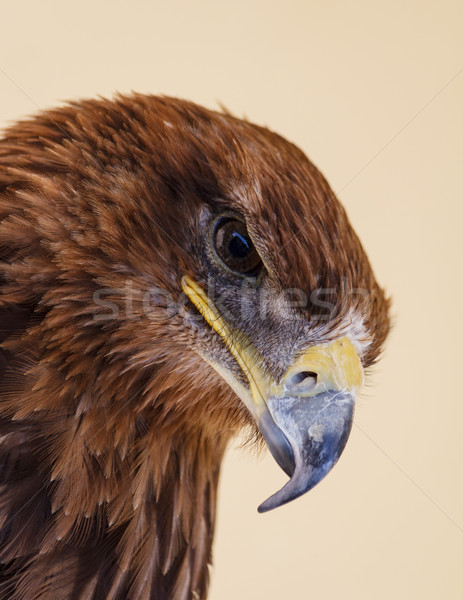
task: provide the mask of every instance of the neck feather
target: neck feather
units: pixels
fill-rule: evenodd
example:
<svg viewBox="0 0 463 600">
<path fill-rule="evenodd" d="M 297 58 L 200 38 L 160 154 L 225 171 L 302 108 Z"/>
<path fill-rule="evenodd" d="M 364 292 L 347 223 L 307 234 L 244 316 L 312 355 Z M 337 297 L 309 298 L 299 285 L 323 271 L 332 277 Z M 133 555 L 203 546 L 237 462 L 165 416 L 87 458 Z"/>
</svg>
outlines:
<svg viewBox="0 0 463 600">
<path fill-rule="evenodd" d="M 48 456 L 48 464 L 54 464 L 51 472 L 44 468 L 44 449 L 48 436 L 42 436 L 38 425 L 30 424 L 27 432 L 24 423 L 1 422 L 0 427 L 8 437 L 9 445 L 0 447 L 0 459 L 5 466 L 3 483 L 7 492 L 1 500 L 0 512 L 6 523 L 0 531 L 0 560 L 5 566 L 0 577 L 0 599 L 19 600 L 44 600 L 49 597 L 72 598 L 78 600 L 173 600 L 202 599 L 206 597 L 209 577 L 208 572 L 214 528 L 217 482 L 226 440 L 209 440 L 199 436 L 194 437 L 180 431 L 174 437 L 162 438 L 145 422 L 137 422 L 137 432 L 127 453 L 114 446 L 97 451 L 89 443 L 89 431 L 82 428 L 84 421 L 73 418 L 74 430 L 69 433 L 66 445 L 62 444 L 60 456 Z"/>
</svg>

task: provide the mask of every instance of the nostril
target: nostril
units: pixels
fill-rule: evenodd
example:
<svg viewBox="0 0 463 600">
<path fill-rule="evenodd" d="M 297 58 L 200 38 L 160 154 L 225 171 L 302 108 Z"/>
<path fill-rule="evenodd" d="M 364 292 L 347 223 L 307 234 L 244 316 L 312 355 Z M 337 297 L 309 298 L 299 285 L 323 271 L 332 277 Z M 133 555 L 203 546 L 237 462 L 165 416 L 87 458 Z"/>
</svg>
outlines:
<svg viewBox="0 0 463 600">
<path fill-rule="evenodd" d="M 298 385 L 302 383 L 309 383 L 308 379 L 311 379 L 310 383 L 315 384 L 317 380 L 317 374 L 312 371 L 301 371 L 294 374 L 289 381 L 290 385 Z"/>
</svg>

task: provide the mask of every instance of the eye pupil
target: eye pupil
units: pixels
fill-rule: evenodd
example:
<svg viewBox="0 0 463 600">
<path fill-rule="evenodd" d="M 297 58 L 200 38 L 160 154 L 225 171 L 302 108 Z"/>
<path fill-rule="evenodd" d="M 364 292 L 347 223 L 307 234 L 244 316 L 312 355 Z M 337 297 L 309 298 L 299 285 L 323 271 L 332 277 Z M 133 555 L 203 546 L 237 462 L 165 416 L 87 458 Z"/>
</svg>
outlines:
<svg viewBox="0 0 463 600">
<path fill-rule="evenodd" d="M 262 266 L 262 262 L 258 253 L 247 231 L 245 223 L 238 219 L 221 217 L 216 223 L 214 228 L 212 237 L 213 247 L 216 255 L 222 264 L 230 270 L 241 275 L 256 275 Z"/>
<path fill-rule="evenodd" d="M 230 254 L 234 257 L 239 258 L 243 258 L 248 255 L 251 249 L 251 245 L 250 241 L 243 236 L 237 232 L 233 232 L 229 244 L 229 248 Z"/>
</svg>

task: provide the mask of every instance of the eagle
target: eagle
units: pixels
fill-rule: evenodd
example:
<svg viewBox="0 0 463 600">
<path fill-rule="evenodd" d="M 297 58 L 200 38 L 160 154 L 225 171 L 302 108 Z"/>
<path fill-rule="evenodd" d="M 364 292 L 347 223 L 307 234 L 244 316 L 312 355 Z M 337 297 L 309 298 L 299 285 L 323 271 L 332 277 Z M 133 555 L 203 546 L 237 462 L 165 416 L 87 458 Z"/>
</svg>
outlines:
<svg viewBox="0 0 463 600">
<path fill-rule="evenodd" d="M 273 509 L 306 493 L 330 471 L 346 444 L 365 370 L 379 357 L 389 329 L 389 302 L 343 209 L 323 176 L 298 147 L 265 127 L 174 97 L 134 94 L 72 102 L 9 126 L 0 142 L 0 594 L 2 600 L 202 600 L 207 596 L 220 466 L 229 441 L 243 430 L 251 443 L 265 443 L 289 481 L 259 507 L 260 512 Z"/>
</svg>

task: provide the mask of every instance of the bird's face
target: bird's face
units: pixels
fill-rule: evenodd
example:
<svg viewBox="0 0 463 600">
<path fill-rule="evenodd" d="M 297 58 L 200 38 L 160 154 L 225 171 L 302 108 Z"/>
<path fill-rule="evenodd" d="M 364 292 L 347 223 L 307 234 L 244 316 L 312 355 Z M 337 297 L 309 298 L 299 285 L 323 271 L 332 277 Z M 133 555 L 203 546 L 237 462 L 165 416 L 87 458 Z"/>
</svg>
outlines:
<svg viewBox="0 0 463 600">
<path fill-rule="evenodd" d="M 182 289 L 198 313 L 187 312 L 185 322 L 194 317 L 197 332 L 192 341 L 192 348 L 227 382 L 254 419 L 276 461 L 291 478 L 287 485 L 259 507 L 260 512 L 272 509 L 297 497 L 310 489 L 321 480 L 336 462 L 344 447 L 351 429 L 355 399 L 363 381 L 362 346 L 366 342 L 347 323 L 323 334 L 319 324 L 314 326 L 306 312 L 293 306 L 277 277 L 271 278 L 269 271 L 279 269 L 260 243 L 262 256 L 257 249 L 260 240 L 257 227 L 254 232 L 256 242 L 249 234 L 244 214 L 229 211 L 219 214 L 208 214 L 204 221 L 202 247 L 208 281 L 201 272 L 182 275 Z"/>
<path fill-rule="evenodd" d="M 173 318 L 175 336 L 209 368 L 210 389 L 223 389 L 225 381 L 230 388 L 219 408 L 225 415 L 239 413 L 252 417 L 279 466 L 291 477 L 288 483 L 258 508 L 264 512 L 300 496 L 319 482 L 338 460 L 351 430 L 355 399 L 362 385 L 365 369 L 376 357 L 388 330 L 387 303 L 374 278 L 366 256 L 343 210 L 321 175 L 298 149 L 270 132 L 224 115 L 201 111 L 172 112 L 167 120 L 169 131 L 168 147 L 159 152 L 159 173 L 168 173 L 171 203 L 164 217 L 156 211 L 157 222 L 166 226 L 163 246 L 175 254 L 164 261 L 177 267 L 165 284 L 173 293 L 184 292 L 182 307 Z"/>
</svg>

